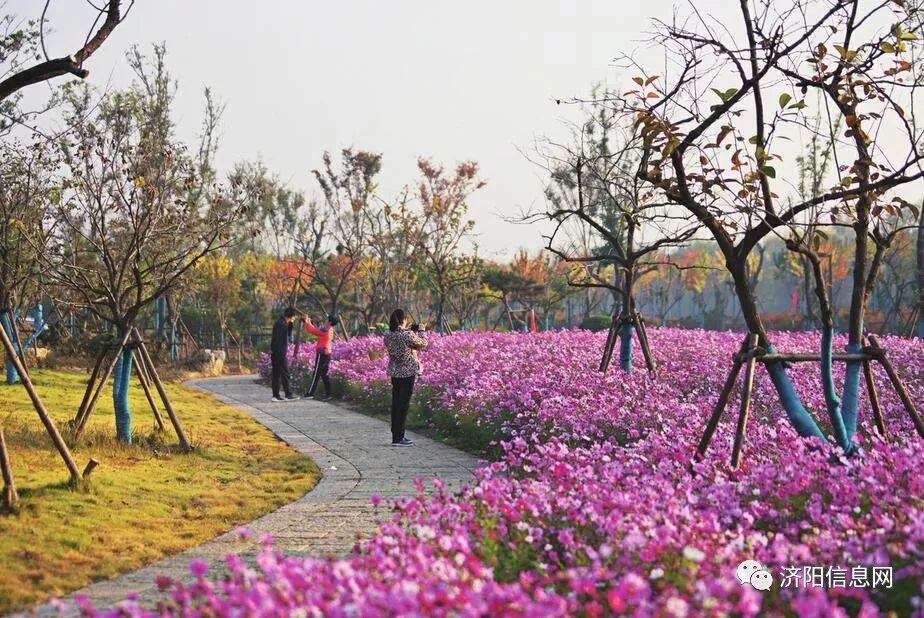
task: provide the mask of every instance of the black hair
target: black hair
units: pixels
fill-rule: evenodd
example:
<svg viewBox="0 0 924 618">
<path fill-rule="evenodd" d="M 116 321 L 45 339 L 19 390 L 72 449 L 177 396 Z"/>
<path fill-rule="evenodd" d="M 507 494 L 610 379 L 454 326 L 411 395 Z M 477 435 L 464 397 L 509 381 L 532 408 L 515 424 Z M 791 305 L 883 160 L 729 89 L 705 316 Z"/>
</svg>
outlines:
<svg viewBox="0 0 924 618">
<path fill-rule="evenodd" d="M 390 331 L 397 331 L 404 322 L 406 317 L 405 311 L 399 308 L 394 310 L 391 314 L 389 321 L 389 327 Z"/>
<path fill-rule="evenodd" d="M 296 314 L 296 310 L 292 307 L 287 307 L 282 315 L 286 318 L 291 318 L 295 316 Z"/>
<path fill-rule="evenodd" d="M 332 314 L 328 314 L 327 319 L 328 323 L 332 326 L 336 326 L 340 323 L 338 322 L 340 321 L 338 317 Z"/>
</svg>

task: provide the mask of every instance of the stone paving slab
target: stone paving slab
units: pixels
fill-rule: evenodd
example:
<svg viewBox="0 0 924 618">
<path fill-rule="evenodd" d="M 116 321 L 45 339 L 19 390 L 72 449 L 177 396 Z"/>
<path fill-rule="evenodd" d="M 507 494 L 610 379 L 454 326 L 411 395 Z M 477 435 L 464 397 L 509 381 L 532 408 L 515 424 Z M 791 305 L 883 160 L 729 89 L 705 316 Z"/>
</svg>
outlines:
<svg viewBox="0 0 924 618">
<path fill-rule="evenodd" d="M 390 447 L 390 431 L 386 422 L 344 408 L 314 400 L 272 402 L 269 389 L 257 383 L 256 375 L 188 381 L 187 386 L 210 393 L 217 399 L 247 413 L 296 450 L 312 458 L 324 474 L 317 485 L 304 497 L 246 525 L 253 533 L 253 539 L 243 540 L 233 530 L 206 543 L 117 578 L 92 584 L 64 599 L 69 600 L 79 593 L 99 606 L 110 606 L 135 591 L 143 604 L 152 607 L 165 596 L 156 587 L 154 580 L 159 574 L 189 581 L 187 566 L 192 559 L 201 559 L 221 568 L 225 554 L 234 553 L 248 556 L 259 550 L 259 536 L 270 533 L 276 540 L 276 546 L 286 553 L 327 557 L 347 555 L 355 545 L 358 535 L 367 536 L 375 531 L 375 510 L 369 501 L 373 495 L 389 498 L 415 495 L 414 478 L 441 478 L 448 489 L 456 490 L 469 481 L 478 463 L 474 457 L 451 447 L 410 432 L 408 436 L 416 442 L 413 448 Z M 47 604 L 17 616 L 57 616 L 62 614 Z"/>
</svg>

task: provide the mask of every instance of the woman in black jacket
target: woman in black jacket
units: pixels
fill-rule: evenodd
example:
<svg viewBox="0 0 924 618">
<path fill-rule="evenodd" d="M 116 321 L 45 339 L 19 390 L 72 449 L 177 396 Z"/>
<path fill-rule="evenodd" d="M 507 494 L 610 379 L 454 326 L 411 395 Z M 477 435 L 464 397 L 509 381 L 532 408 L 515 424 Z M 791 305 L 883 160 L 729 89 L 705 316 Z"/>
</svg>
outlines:
<svg viewBox="0 0 924 618">
<path fill-rule="evenodd" d="M 291 393 L 290 382 L 290 377 L 287 362 L 287 357 L 289 341 L 289 337 L 296 314 L 295 308 L 289 307 L 284 312 L 276 321 L 273 326 L 270 349 L 271 355 L 271 379 L 273 395 L 272 401 L 279 402 L 297 398 Z M 280 382 L 285 394 L 285 400 L 280 395 Z"/>
</svg>

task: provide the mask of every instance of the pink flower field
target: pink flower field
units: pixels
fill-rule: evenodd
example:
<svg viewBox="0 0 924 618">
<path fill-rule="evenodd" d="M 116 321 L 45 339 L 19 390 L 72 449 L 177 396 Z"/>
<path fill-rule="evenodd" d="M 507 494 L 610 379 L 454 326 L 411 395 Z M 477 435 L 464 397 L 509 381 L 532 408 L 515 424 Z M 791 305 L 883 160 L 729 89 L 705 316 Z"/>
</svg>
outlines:
<svg viewBox="0 0 924 618">
<path fill-rule="evenodd" d="M 248 613 L 268 616 L 294 612 L 314 616 L 445 615 L 831 616 L 924 615 L 920 602 L 924 592 L 924 447 L 883 371 L 875 369 L 889 441 L 873 434 L 868 401 L 860 409 L 859 453 L 848 458 L 831 446 L 800 439 L 789 426 L 766 373 L 759 367 L 742 466 L 735 472 L 728 467 L 739 401 L 733 396 L 705 460 L 690 467 L 691 457 L 741 339 L 740 334 L 663 329 L 650 332 L 659 373 L 651 377 L 638 357 L 631 377 L 615 366 L 604 376 L 595 370 L 605 336 L 578 330 L 522 334 L 464 333 L 431 339 L 412 413 L 441 432 L 498 441 L 471 487 L 453 496 L 434 479 L 435 490 L 389 506 L 380 530 L 345 560 L 329 561 L 279 556 L 269 543 L 254 569 L 229 556 L 230 576 L 211 580 L 198 564 L 198 582 L 188 587 L 176 584 L 175 600 L 187 615 Z M 331 370 L 347 394 L 370 408 L 385 408 L 389 392 L 381 338 L 369 337 L 338 344 Z M 924 402 L 924 341 L 883 338 L 914 402 Z M 802 363 L 789 370 L 804 402 L 827 428 L 818 365 Z M 738 582 L 735 569 L 746 559 L 756 560 L 773 575 L 773 585 L 764 592 Z M 779 333 L 772 336 L 779 351 L 817 351 L 818 333 Z M 864 581 L 859 575 L 886 572 L 890 566 L 890 581 Z M 295 368 L 312 360 L 306 347 Z M 142 613 L 127 603 L 114 612 Z"/>
</svg>

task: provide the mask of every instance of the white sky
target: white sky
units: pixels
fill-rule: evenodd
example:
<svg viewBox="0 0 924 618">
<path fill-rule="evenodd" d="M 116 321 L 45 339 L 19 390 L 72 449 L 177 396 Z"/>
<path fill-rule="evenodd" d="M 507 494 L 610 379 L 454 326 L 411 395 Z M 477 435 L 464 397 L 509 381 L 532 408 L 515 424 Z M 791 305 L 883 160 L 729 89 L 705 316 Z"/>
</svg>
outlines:
<svg viewBox="0 0 924 618">
<path fill-rule="evenodd" d="M 506 223 L 500 218 L 542 204 L 543 173 L 516 149 L 530 149 L 535 137 L 565 135 L 564 120 L 576 118 L 574 109 L 556 105 L 552 99 L 586 95 L 594 82 L 625 83 L 610 65 L 614 56 L 638 47 L 653 16 L 669 19 L 673 0 L 650 0 L 644 3 L 615 0 L 473 0 L 464 3 L 439 0 L 344 0 L 333 2 L 286 0 L 138 0 L 129 17 L 88 64 L 93 85 L 123 87 L 131 81 L 123 53 L 131 44 L 167 43 L 169 68 L 180 84 L 176 108 L 181 136 L 194 141 L 202 115 L 202 90 L 207 84 L 226 105 L 218 166 L 227 170 L 235 161 L 261 157 L 270 169 L 310 194 L 317 188 L 308 171 L 319 165 L 322 152 L 348 146 L 384 153 L 380 192 L 386 199 L 417 178 L 416 157 L 423 154 L 451 166 L 460 160 L 477 159 L 489 184 L 470 201 L 483 254 L 491 258 L 509 255 L 519 247 L 541 247 L 540 228 Z M 49 16 L 55 31 L 48 39 L 50 55 L 65 55 L 81 44 L 93 15 L 84 0 L 53 0 Z M 38 0 L 9 0 L 6 8 L 21 16 L 38 17 L 43 3 Z M 734 12 L 735 0 L 700 0 L 696 5 L 706 13 Z"/>
</svg>

